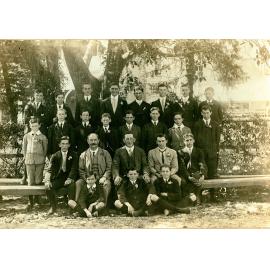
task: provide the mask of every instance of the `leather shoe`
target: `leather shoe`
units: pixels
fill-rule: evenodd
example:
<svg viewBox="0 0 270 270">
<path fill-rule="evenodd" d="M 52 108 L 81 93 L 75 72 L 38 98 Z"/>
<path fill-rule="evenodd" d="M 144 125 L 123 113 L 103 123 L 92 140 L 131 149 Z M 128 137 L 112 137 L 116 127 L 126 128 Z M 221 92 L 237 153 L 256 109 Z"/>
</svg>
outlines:
<svg viewBox="0 0 270 270">
<path fill-rule="evenodd" d="M 190 208 L 177 208 L 177 212 L 180 213 L 186 214 L 190 214 Z"/>
</svg>

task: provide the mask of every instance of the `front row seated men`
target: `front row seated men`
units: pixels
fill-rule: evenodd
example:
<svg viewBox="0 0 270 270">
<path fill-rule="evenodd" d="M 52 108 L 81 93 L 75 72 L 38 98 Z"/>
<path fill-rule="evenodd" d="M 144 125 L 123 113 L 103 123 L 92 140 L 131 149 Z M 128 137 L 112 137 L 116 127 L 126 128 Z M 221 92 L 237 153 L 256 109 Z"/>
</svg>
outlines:
<svg viewBox="0 0 270 270">
<path fill-rule="evenodd" d="M 70 144 L 69 137 L 63 136 L 60 140 L 59 146 L 60 150 L 55 153 L 51 156 L 50 163 L 44 179 L 47 196 L 50 202 L 51 209 L 50 207 L 48 214 L 53 214 L 56 210 L 57 207 L 56 192 L 60 190 L 63 191 L 64 195 L 68 195 L 68 199 L 74 199 L 75 193 L 75 187 L 74 183 L 77 179 L 78 165 L 78 160 L 76 152 L 70 150 Z"/>
</svg>

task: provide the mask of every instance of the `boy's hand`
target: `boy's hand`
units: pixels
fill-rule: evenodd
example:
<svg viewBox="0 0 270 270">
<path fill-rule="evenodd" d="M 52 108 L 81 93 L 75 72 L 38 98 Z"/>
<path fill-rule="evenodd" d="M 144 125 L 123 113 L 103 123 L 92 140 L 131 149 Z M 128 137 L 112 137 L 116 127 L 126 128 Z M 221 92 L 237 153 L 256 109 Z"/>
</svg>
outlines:
<svg viewBox="0 0 270 270">
<path fill-rule="evenodd" d="M 49 180 L 48 182 L 45 182 L 44 186 L 45 184 L 45 189 L 49 190 L 52 186 L 51 182 Z"/>
<path fill-rule="evenodd" d="M 159 197 L 157 195 L 153 194 L 151 194 L 150 199 L 151 197 L 151 201 L 157 202 L 159 199 Z"/>
<path fill-rule="evenodd" d="M 100 178 L 99 181 L 100 184 L 104 184 L 106 181 L 106 176 L 105 178 L 104 176 Z"/>
<path fill-rule="evenodd" d="M 90 213 L 88 209 L 84 209 L 85 212 L 87 217 L 90 218 L 92 217 L 91 211 Z"/>
<path fill-rule="evenodd" d="M 168 195 L 169 194 L 164 192 L 159 194 L 162 196 L 167 197 Z"/>
<path fill-rule="evenodd" d="M 131 214 L 134 212 L 134 209 L 131 204 L 127 203 L 125 203 L 128 208 L 128 213 Z"/>
<path fill-rule="evenodd" d="M 151 198 L 151 194 L 149 194 L 146 201 L 146 203 L 149 207 L 152 203 Z"/>
<path fill-rule="evenodd" d="M 122 180 L 123 179 L 119 176 L 116 176 L 114 180 L 114 184 L 116 185 L 120 185 L 120 184 Z"/>
<path fill-rule="evenodd" d="M 64 185 L 66 186 L 72 183 L 72 179 L 68 178 L 65 182 Z"/>
</svg>

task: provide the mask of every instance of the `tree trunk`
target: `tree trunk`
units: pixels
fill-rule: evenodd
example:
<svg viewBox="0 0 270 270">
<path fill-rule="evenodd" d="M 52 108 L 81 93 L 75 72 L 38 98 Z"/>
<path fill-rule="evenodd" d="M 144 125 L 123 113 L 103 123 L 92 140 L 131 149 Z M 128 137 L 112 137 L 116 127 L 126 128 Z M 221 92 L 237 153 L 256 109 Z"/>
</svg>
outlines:
<svg viewBox="0 0 270 270">
<path fill-rule="evenodd" d="M 194 53 L 189 53 L 187 56 L 187 66 L 186 64 L 187 77 L 190 90 L 190 96 L 193 97 L 193 86 L 195 82 L 195 72 L 196 74 L 195 68 Z"/>
<path fill-rule="evenodd" d="M 109 88 L 111 83 L 114 82 L 119 83 L 119 80 L 123 70 L 128 61 L 128 59 L 123 59 L 122 54 L 123 56 L 123 51 L 121 45 L 121 41 L 115 40 L 109 40 L 108 45 L 107 63 L 106 64 L 104 80 L 104 92 L 103 94 L 104 98 L 108 96 L 109 96 Z"/>
<path fill-rule="evenodd" d="M 3 59 L 1 59 L 1 63 L 3 72 L 4 84 L 5 84 L 6 96 L 9 108 L 10 115 L 11 117 L 11 121 L 15 123 L 17 122 L 17 110 L 16 101 L 12 92 L 11 86 L 8 73 L 8 66 L 5 60 Z"/>
</svg>

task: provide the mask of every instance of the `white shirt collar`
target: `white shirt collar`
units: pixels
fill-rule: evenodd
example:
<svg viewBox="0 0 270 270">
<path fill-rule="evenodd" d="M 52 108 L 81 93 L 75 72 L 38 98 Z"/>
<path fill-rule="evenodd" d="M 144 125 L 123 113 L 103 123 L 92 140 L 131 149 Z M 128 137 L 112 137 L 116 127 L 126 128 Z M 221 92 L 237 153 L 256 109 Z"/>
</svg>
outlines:
<svg viewBox="0 0 270 270">
<path fill-rule="evenodd" d="M 30 133 L 33 135 L 40 135 L 41 133 L 39 129 L 36 133 L 32 132 Z"/>
<path fill-rule="evenodd" d="M 189 100 L 189 96 L 186 97 L 182 96 L 182 98 L 181 98 L 183 102 L 187 102 Z"/>
<path fill-rule="evenodd" d="M 125 146 L 126 149 L 129 153 L 130 151 L 133 152 L 134 150 L 134 145 L 131 147 L 129 147 Z"/>
<path fill-rule="evenodd" d="M 58 105 L 57 103 L 57 108 L 59 109 L 63 109 L 64 108 L 64 104 Z"/>
<path fill-rule="evenodd" d="M 161 152 L 165 152 L 167 150 L 167 146 L 165 149 L 160 149 L 158 146 L 158 150 Z"/>
<path fill-rule="evenodd" d="M 103 127 L 104 131 L 105 129 L 110 130 L 110 126 L 105 127 L 104 125 Z"/>
<path fill-rule="evenodd" d="M 205 100 L 208 102 L 206 103 L 212 103 L 213 101 L 213 99 L 209 100 Z"/>
<path fill-rule="evenodd" d="M 86 123 L 87 127 L 89 125 L 89 121 L 85 122 L 82 122 L 82 124 L 84 127 Z"/>
<path fill-rule="evenodd" d="M 138 100 L 136 99 L 137 104 L 141 105 L 143 101 L 144 100 Z"/>
<path fill-rule="evenodd" d="M 67 156 L 68 151 L 65 152 L 61 151 L 62 155 L 63 156 Z"/>
<path fill-rule="evenodd" d="M 84 96 L 85 101 L 86 99 L 90 100 L 91 99 L 91 95 L 87 95 L 89 96 Z"/>
<path fill-rule="evenodd" d="M 207 124 L 207 122 L 210 124 L 211 119 L 206 120 L 206 119 L 203 118 L 204 123 Z"/>
<path fill-rule="evenodd" d="M 164 179 L 162 180 L 166 183 L 170 180 L 168 179 L 162 178 Z"/>
<path fill-rule="evenodd" d="M 157 121 L 151 120 L 151 121 L 154 125 L 155 123 L 158 124 L 159 123 L 158 119 Z"/>
<path fill-rule="evenodd" d="M 110 95 L 112 96 L 110 96 L 111 99 L 115 99 L 118 100 L 119 95 L 115 96 Z"/>
<path fill-rule="evenodd" d="M 182 124 L 179 126 L 175 123 L 173 127 L 177 129 L 180 127 L 181 129 L 181 131 L 184 127 L 184 125 Z"/>
<path fill-rule="evenodd" d="M 95 154 L 96 155 L 98 151 L 98 147 L 97 149 L 93 151 L 93 150 L 90 149 L 92 155 L 94 152 Z"/>
<path fill-rule="evenodd" d="M 137 181 L 138 180 L 133 181 L 129 180 L 131 184 L 135 185 Z"/>
<path fill-rule="evenodd" d="M 132 128 L 133 124 L 134 123 L 128 124 L 126 123 L 127 128 L 130 128 L 128 127 Z"/>
<path fill-rule="evenodd" d="M 62 122 L 58 121 L 58 125 L 61 126 L 59 125 L 64 125 L 65 121 Z"/>
<path fill-rule="evenodd" d="M 186 145 L 183 149 L 183 151 L 188 153 L 191 154 L 193 149 L 193 146 L 190 148 L 189 149 Z"/>
</svg>

